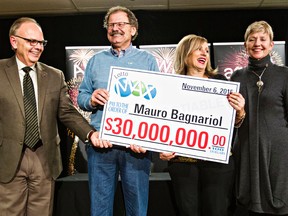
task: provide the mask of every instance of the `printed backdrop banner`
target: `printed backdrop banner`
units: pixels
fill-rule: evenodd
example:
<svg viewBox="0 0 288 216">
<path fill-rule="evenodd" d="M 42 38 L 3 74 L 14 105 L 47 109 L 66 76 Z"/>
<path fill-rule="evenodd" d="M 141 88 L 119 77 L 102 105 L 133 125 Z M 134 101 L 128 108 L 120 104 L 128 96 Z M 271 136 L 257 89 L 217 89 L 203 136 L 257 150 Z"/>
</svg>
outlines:
<svg viewBox="0 0 288 216">
<path fill-rule="evenodd" d="M 66 77 L 67 81 L 68 91 L 73 104 L 81 114 L 85 117 L 87 121 L 90 121 L 90 112 L 82 111 L 79 107 L 77 103 L 78 89 L 83 79 L 84 75 L 85 69 L 89 60 L 96 52 L 109 48 L 109 46 L 100 46 L 92 47 L 94 46 L 85 47 L 66 47 L 66 61 L 67 73 Z M 69 155 L 69 164 L 68 171 L 70 175 L 74 174 L 76 172 L 87 172 L 87 156 L 85 148 L 85 144 L 68 128 L 68 140 L 67 151 Z"/>
<path fill-rule="evenodd" d="M 224 74 L 228 80 L 234 71 L 242 68 L 247 66 L 248 62 L 248 55 L 247 55 L 245 50 L 244 43 L 242 42 L 235 42 L 231 43 L 213 43 L 214 54 L 214 58 L 215 66 L 218 67 L 219 73 Z M 271 53 L 271 56 L 272 62 L 278 65 L 285 65 L 285 41 L 277 41 L 275 42 L 274 43 L 274 47 Z"/>
<path fill-rule="evenodd" d="M 138 48 L 145 50 L 149 52 L 155 57 L 158 64 L 159 70 L 164 73 L 170 73 L 174 74 L 175 72 L 173 64 L 174 64 L 174 60 L 175 50 L 177 45 L 175 44 L 171 44 L 173 45 L 143 45 Z"/>
</svg>

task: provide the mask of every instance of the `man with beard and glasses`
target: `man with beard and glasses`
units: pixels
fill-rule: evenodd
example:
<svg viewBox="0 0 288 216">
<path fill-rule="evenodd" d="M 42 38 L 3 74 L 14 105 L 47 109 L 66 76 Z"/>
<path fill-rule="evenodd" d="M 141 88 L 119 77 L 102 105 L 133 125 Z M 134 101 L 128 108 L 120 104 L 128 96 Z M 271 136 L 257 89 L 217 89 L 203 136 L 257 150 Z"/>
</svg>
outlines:
<svg viewBox="0 0 288 216">
<path fill-rule="evenodd" d="M 87 148 L 88 161 L 88 167 L 89 183 L 91 203 L 91 216 L 113 216 L 113 203 L 119 175 L 120 173 L 124 197 L 126 216 L 147 216 L 149 184 L 149 178 L 151 158 L 151 153 L 136 145 L 132 145 L 128 148 L 120 146 L 113 146 L 109 143 L 100 143 Z M 79 89 L 78 102 L 80 108 L 86 111 L 92 112 L 91 117 L 91 125 L 96 129 L 100 128 L 104 104 L 109 100 L 109 92 L 106 90 L 111 66 L 130 68 L 153 71 L 159 71 L 156 60 L 152 55 L 145 51 L 136 48 L 132 46 L 132 41 L 136 38 L 138 31 L 138 22 L 136 17 L 128 8 L 117 6 L 109 9 L 104 20 L 104 26 L 107 30 L 107 37 L 111 45 L 110 49 L 98 52 L 90 59 L 86 68 L 84 79 Z"/>
</svg>

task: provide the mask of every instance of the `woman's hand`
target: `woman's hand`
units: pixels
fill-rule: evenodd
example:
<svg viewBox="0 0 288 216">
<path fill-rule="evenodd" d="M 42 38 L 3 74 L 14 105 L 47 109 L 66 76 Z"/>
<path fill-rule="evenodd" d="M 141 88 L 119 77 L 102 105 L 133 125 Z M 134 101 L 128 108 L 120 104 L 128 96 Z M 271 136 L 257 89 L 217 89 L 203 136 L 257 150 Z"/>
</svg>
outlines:
<svg viewBox="0 0 288 216">
<path fill-rule="evenodd" d="M 176 156 L 175 153 L 176 152 L 162 152 L 158 154 L 160 155 L 159 156 L 161 160 L 169 161 L 170 160 Z"/>
<path fill-rule="evenodd" d="M 239 93 L 234 92 L 229 94 L 228 93 L 227 98 L 229 103 L 236 111 L 236 117 L 240 117 L 244 115 L 245 113 L 244 107 L 245 105 L 245 100 L 243 96 Z"/>
<path fill-rule="evenodd" d="M 147 150 L 146 149 L 142 147 L 137 145 L 131 144 L 130 147 L 131 150 L 136 153 L 146 153 Z"/>
<path fill-rule="evenodd" d="M 244 107 L 245 107 L 245 100 L 243 96 L 239 93 L 234 93 L 234 92 L 227 95 L 227 97 L 228 101 L 232 107 L 236 110 L 236 116 L 234 128 L 239 128 L 242 124 L 245 118 L 246 114 Z"/>
</svg>

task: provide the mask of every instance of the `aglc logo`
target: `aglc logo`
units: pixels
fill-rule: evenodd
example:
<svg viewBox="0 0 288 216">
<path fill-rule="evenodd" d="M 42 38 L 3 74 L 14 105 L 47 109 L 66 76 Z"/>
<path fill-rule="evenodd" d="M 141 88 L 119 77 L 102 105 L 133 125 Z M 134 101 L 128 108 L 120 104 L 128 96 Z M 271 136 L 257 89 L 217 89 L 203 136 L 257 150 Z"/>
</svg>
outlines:
<svg viewBox="0 0 288 216">
<path fill-rule="evenodd" d="M 138 97 L 142 97 L 148 100 L 155 98 L 157 92 L 156 88 L 152 85 L 151 84 L 147 84 L 147 85 L 141 81 L 132 81 L 128 80 L 125 76 L 125 78 L 121 78 L 117 80 L 117 82 L 114 87 L 115 91 L 119 96 L 123 97 L 127 97 L 131 95 L 131 94 Z"/>
</svg>

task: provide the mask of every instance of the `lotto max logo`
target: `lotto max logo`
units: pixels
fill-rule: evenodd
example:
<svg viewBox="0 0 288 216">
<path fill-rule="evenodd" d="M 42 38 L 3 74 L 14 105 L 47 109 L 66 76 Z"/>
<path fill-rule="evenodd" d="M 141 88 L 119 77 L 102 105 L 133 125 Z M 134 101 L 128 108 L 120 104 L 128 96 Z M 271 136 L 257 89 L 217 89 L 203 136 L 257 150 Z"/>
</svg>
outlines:
<svg viewBox="0 0 288 216">
<path fill-rule="evenodd" d="M 156 88 L 152 85 L 143 83 L 142 81 L 131 81 L 126 78 L 121 78 L 117 80 L 117 82 L 114 87 L 115 91 L 119 96 L 123 97 L 127 97 L 131 95 L 133 95 L 139 97 L 143 97 L 148 100 L 155 98 L 157 92 Z"/>
</svg>

